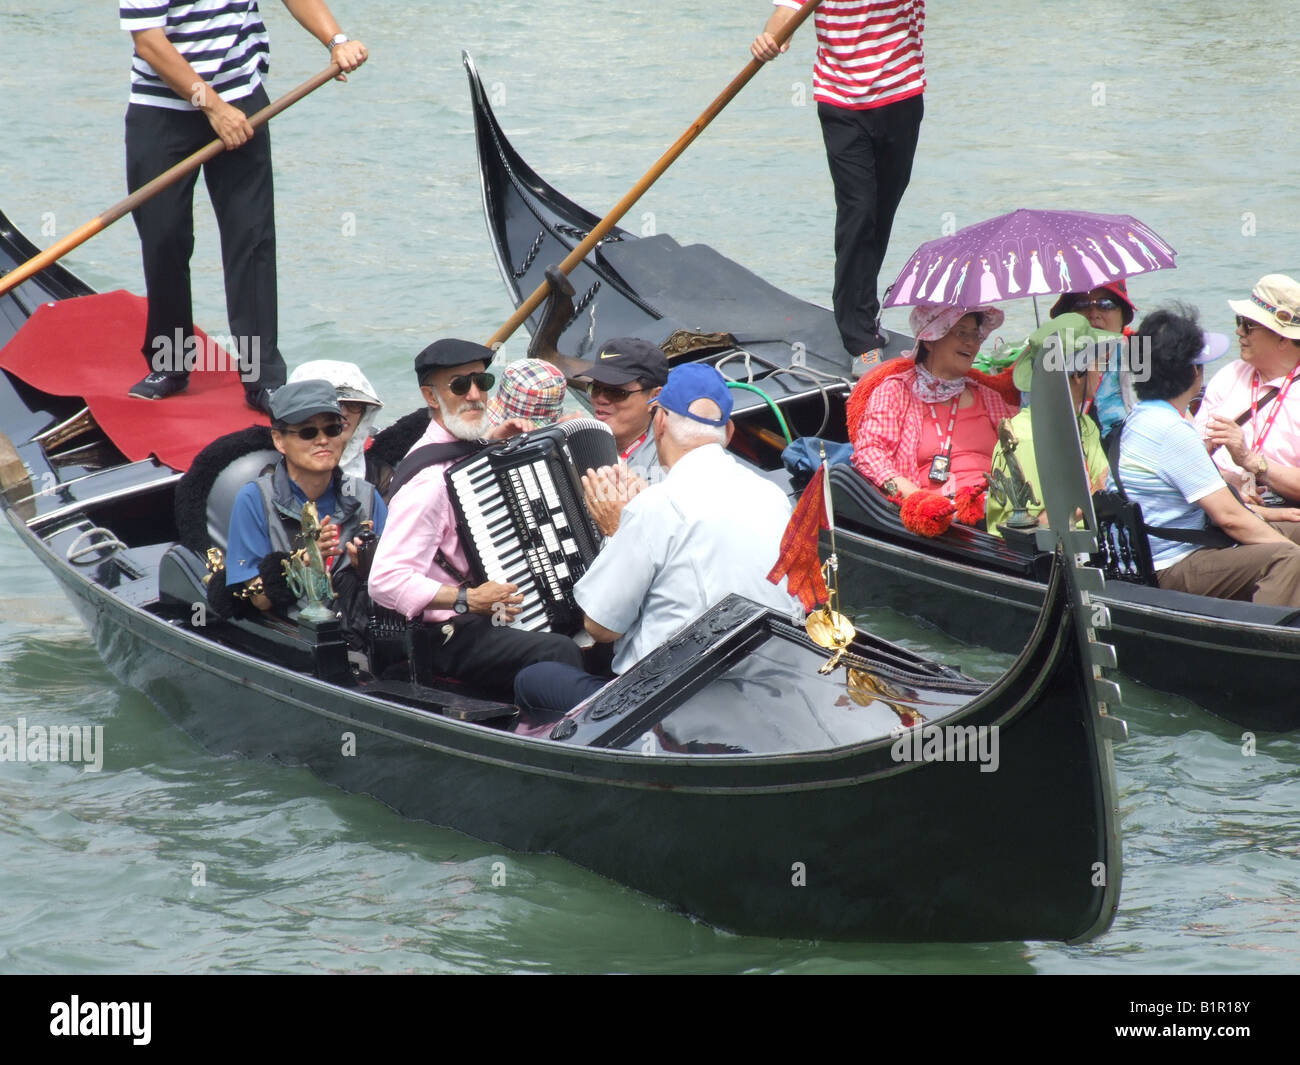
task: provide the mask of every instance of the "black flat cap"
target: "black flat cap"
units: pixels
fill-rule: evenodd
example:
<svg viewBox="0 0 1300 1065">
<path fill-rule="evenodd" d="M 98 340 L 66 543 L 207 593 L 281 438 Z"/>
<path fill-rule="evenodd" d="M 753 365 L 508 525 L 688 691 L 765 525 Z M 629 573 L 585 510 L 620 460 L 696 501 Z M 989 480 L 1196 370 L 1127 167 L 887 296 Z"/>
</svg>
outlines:
<svg viewBox="0 0 1300 1065">
<path fill-rule="evenodd" d="M 664 352 L 653 343 L 639 338 L 623 337 L 608 340 L 602 346 L 596 359 L 592 361 L 575 360 L 569 370 L 569 376 L 588 378 L 606 385 L 620 386 L 639 380 L 650 382 L 652 386 L 663 386 L 668 379 L 669 365 Z"/>
<path fill-rule="evenodd" d="M 434 341 L 416 356 L 414 365 L 418 380 L 422 383 L 425 376 L 430 370 L 458 366 L 478 361 L 488 364 L 492 362 L 494 355 L 493 351 L 484 345 L 460 339 L 445 338 Z"/>
<path fill-rule="evenodd" d="M 342 417 L 335 386 L 327 381 L 316 378 L 284 385 L 270 394 L 270 412 L 273 422 L 291 425 L 301 423 L 316 414 L 329 413 Z"/>
</svg>

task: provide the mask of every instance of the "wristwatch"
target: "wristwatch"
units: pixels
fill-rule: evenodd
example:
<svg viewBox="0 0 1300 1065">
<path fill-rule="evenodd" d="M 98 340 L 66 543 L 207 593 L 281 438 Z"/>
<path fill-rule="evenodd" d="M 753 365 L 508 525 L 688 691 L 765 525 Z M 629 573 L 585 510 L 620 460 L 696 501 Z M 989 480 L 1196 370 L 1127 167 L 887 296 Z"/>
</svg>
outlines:
<svg viewBox="0 0 1300 1065">
<path fill-rule="evenodd" d="M 458 591 L 456 600 L 453 609 L 456 614 L 463 614 L 468 611 L 467 590 L 465 586 L 461 586 Z"/>
<path fill-rule="evenodd" d="M 328 43 L 328 48 L 331 53 L 336 46 L 349 41 L 350 39 L 345 33 L 338 33 L 331 38 Z"/>
<path fill-rule="evenodd" d="M 1268 464 L 1266 459 L 1261 454 L 1259 457 L 1259 467 L 1255 474 L 1257 479 L 1267 482 L 1268 474 Z"/>
</svg>

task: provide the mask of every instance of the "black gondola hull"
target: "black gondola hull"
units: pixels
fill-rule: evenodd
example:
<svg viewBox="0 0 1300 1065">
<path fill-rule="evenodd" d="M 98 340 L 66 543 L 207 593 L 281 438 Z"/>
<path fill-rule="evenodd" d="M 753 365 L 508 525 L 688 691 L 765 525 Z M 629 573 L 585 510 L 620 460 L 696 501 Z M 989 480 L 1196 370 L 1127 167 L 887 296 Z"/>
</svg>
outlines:
<svg viewBox="0 0 1300 1065">
<path fill-rule="evenodd" d="M 50 399 L 0 373 L 0 430 L 14 437 L 29 483 L 11 484 L 1 506 L 22 544 L 53 574 L 83 619 L 101 658 L 123 683 L 138 690 L 207 749 L 306 767 L 332 785 L 374 797 L 401 813 L 521 852 L 557 854 L 724 929 L 751 935 L 885 941 L 1083 940 L 1104 932 L 1114 917 L 1122 874 L 1110 740 L 1115 722 L 1100 714 L 1083 659 L 1085 644 L 1062 573 L 1031 640 L 1007 675 L 940 720 L 945 727 L 998 729 L 996 771 L 976 760 L 911 760 L 899 754 L 890 735 L 850 745 L 782 754 L 669 754 L 573 745 L 473 724 L 369 692 L 365 684 L 337 685 L 252 654 L 218 624 L 198 624 L 189 606 L 160 597 L 159 565 L 170 540 L 174 474 L 153 462 L 123 463 L 92 474 L 54 463 L 31 435 L 67 412 L 41 406 Z M 63 270 L 37 276 L 1 301 L 5 341 L 39 302 L 89 292 Z M 28 248 L 0 214 L 0 267 L 20 261 Z M 49 476 L 59 492 L 32 493 Z"/>
<path fill-rule="evenodd" d="M 947 724 L 1000 726 L 997 771 L 983 773 L 975 762 L 897 762 L 889 744 L 782 759 L 670 757 L 573 749 L 393 706 L 235 653 L 179 624 L 133 607 L 59 563 L 44 544 L 19 529 L 77 606 L 106 664 L 123 683 L 142 692 L 207 750 L 306 766 L 328 783 L 379 799 L 400 813 L 520 851 L 557 854 L 726 929 L 753 935 L 891 941 L 961 941 L 1090 938 L 1109 925 L 1115 901 L 1105 881 L 1120 874 L 1110 792 L 1096 758 L 1095 716 L 1080 689 L 1077 640 L 1063 600 L 1045 621 L 1050 630 L 1008 679 Z"/>
</svg>

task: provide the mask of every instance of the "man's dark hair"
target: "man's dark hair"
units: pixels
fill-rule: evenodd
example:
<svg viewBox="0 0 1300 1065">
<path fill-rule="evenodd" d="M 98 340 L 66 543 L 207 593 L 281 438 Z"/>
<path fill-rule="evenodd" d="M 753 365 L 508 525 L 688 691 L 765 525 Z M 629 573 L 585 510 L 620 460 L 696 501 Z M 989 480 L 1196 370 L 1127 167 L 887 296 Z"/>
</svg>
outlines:
<svg viewBox="0 0 1300 1065">
<path fill-rule="evenodd" d="M 1147 348 L 1150 373 L 1146 380 L 1134 380 L 1134 388 L 1140 400 L 1168 400 L 1180 395 L 1191 387 L 1197 375 L 1197 365 L 1194 361 L 1204 348 L 1205 342 L 1195 309 L 1182 304 L 1175 304 L 1172 308 L 1155 310 L 1143 319 L 1136 333 L 1137 342 Z"/>
</svg>

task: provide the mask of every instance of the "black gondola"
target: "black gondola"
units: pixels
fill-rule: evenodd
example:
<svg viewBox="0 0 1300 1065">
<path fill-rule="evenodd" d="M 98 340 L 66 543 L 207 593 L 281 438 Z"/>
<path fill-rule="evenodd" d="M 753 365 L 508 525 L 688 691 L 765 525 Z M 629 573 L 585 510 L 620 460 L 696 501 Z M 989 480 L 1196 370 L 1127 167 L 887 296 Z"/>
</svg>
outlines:
<svg viewBox="0 0 1300 1065">
<path fill-rule="evenodd" d="M 560 335 L 559 349 L 576 355 L 617 334 L 639 335 L 665 346 L 672 358 L 704 358 L 719 365 L 726 377 L 758 386 L 780 409 L 795 432 L 845 440 L 844 402 L 858 370 L 840 344 L 831 312 L 780 291 L 706 245 L 679 245 L 667 235 L 644 238 L 618 230 L 573 273 L 581 309 Z M 902 527 L 897 509 L 848 465 L 832 472 L 835 505 L 841 520 L 840 553 L 845 595 L 923 618 L 959 639 L 1012 653 L 1025 645 L 1042 605 L 1051 560 L 1029 536 L 1013 543 L 959 525 L 934 540 L 916 536 Z M 1151 687 L 1186 697 L 1219 716 L 1249 729 L 1283 731 L 1300 727 L 1300 703 L 1289 694 L 1289 679 L 1300 666 L 1300 611 L 1173 592 L 1140 583 L 1110 580 L 1096 597 L 1109 610 L 1111 639 L 1128 675 Z M 498 263 L 515 304 L 542 281 L 545 266 L 561 261 L 598 219 L 541 180 L 510 145 L 467 58 L 474 107 L 486 219 Z M 732 447 L 771 471 L 781 470 L 775 421 L 762 398 L 740 391 L 735 415 L 742 430 Z M 724 345 L 692 350 L 679 340 L 689 334 L 726 336 Z M 911 343 L 898 337 L 886 357 Z"/>
<path fill-rule="evenodd" d="M 94 424 L 74 442 L 51 430 L 66 422 L 78 403 L 39 392 L 6 372 L 0 374 L 0 454 L 5 514 L 22 542 L 66 590 L 113 674 L 145 695 L 207 748 L 305 765 L 332 784 L 380 799 L 399 812 L 523 851 L 558 854 L 727 930 L 772 936 L 875 940 L 1089 939 L 1110 926 L 1122 879 L 1111 741 L 1123 724 L 1101 711 L 1092 671 L 1108 650 L 1087 638 L 1071 594 L 1073 570 L 1063 554 L 1032 638 L 1008 674 L 989 687 L 862 633 L 851 648 L 860 672 L 856 688 L 816 673 L 826 653 L 787 619 L 731 596 L 545 736 L 511 732 L 508 708 L 428 684 L 379 680 L 308 626 L 259 620 L 195 623 L 202 564 L 179 543 L 174 508 L 181 473 L 151 460 L 124 463 Z M 0 301 L 0 345 L 8 342 L 41 302 L 90 294 L 89 288 L 58 266 L 19 286 Z M 36 249 L 0 215 L 0 272 L 29 257 Z M 993 767 L 965 739 L 993 736 Z"/>
</svg>

